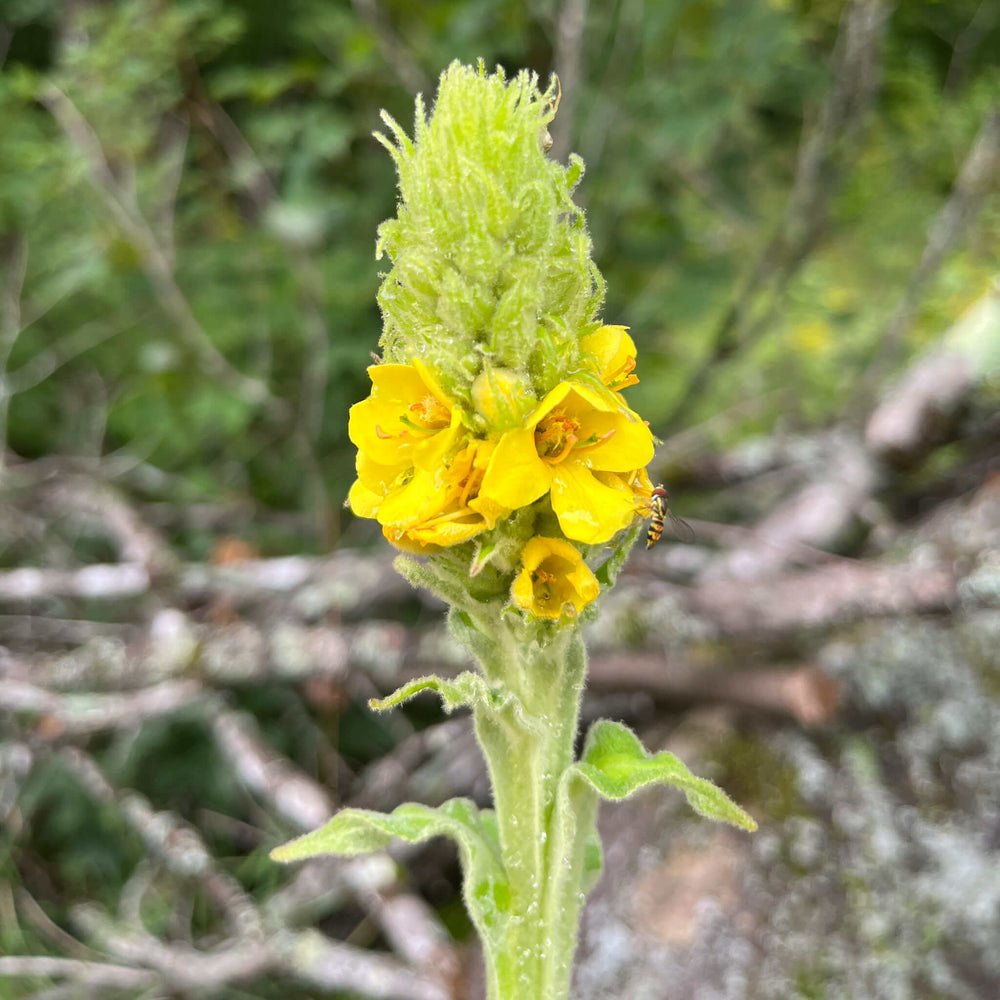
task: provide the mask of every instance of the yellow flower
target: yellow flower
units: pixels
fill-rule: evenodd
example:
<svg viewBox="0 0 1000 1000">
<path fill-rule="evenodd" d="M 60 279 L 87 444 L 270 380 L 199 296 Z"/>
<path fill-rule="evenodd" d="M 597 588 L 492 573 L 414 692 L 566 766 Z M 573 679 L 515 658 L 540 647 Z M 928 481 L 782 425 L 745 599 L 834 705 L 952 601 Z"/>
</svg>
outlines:
<svg viewBox="0 0 1000 1000">
<path fill-rule="evenodd" d="M 479 490 L 479 495 L 511 510 L 524 507 L 548 492 L 562 531 L 569 538 L 591 544 L 603 543 L 632 522 L 637 510 L 629 492 L 603 482 L 599 473 L 632 473 L 652 460 L 654 440 L 647 426 L 615 397 L 582 384 L 563 382 L 554 388 L 528 418 L 525 426 L 504 433 L 497 443 Z"/>
<path fill-rule="evenodd" d="M 564 614 L 575 616 L 598 596 L 600 587 L 597 580 L 575 547 L 566 540 L 534 536 L 525 546 L 521 555 L 522 569 L 511 588 L 514 604 L 538 618 L 558 619 Z"/>
<path fill-rule="evenodd" d="M 351 407 L 349 419 L 349 437 L 359 450 L 357 468 L 359 480 L 370 492 L 383 494 L 412 467 L 434 468 L 455 443 L 461 432 L 461 413 L 445 394 L 430 371 L 416 358 L 412 365 L 386 364 L 371 366 L 368 371 L 374 387 L 369 397 Z"/>
<path fill-rule="evenodd" d="M 636 350 L 635 345 L 624 326 L 602 326 L 593 333 L 581 339 L 580 348 L 594 359 L 598 373 L 603 383 L 615 392 L 638 383 L 639 379 L 633 372 L 636 364 Z"/>
<path fill-rule="evenodd" d="M 430 370 L 415 358 L 412 365 L 386 364 L 369 368 L 373 389 L 369 398 L 350 408 L 349 437 L 359 449 L 356 464 L 358 478 L 350 490 L 348 502 L 356 515 L 378 519 L 387 538 L 401 548 L 417 551 L 457 544 L 490 527 L 510 510 L 477 494 L 495 443 L 467 438 L 459 407 L 443 392 Z"/>
<path fill-rule="evenodd" d="M 495 525 L 497 519 L 510 513 L 509 509 L 479 495 L 479 490 L 494 444 L 485 440 L 468 440 L 459 451 L 435 469 L 417 468 L 409 479 L 386 495 L 378 507 L 376 517 L 383 526 L 383 532 L 390 541 L 402 548 L 445 547 L 458 544 Z"/>
</svg>

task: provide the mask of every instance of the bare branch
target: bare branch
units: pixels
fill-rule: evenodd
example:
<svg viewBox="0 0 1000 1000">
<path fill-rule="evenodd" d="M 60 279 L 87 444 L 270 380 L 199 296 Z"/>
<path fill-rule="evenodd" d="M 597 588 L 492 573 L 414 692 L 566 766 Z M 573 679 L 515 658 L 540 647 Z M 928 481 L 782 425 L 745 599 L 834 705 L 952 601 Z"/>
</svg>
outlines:
<svg viewBox="0 0 1000 1000">
<path fill-rule="evenodd" d="M 144 593 L 149 589 L 150 580 L 146 568 L 140 565 L 124 563 L 120 564 L 94 564 L 75 570 L 57 570 L 24 568 L 0 572 L 0 600 L 15 602 L 60 596 L 90 599 L 117 599 L 133 597 Z"/>
<path fill-rule="evenodd" d="M 61 755 L 90 793 L 103 802 L 118 805 L 123 817 L 144 841 L 151 852 L 175 875 L 185 879 L 196 878 L 226 917 L 232 934 L 259 939 L 263 936 L 262 922 L 255 905 L 236 880 L 218 868 L 214 859 L 196 830 L 170 813 L 155 811 L 144 797 L 133 791 L 119 793 L 108 781 L 90 756 L 75 748 L 66 748 Z"/>
<path fill-rule="evenodd" d="M 154 985 L 159 977 L 152 971 L 120 965 L 43 956 L 0 956 L 0 977 L 46 977 L 70 979 L 92 988 L 119 989 L 137 989 Z"/>
<path fill-rule="evenodd" d="M 267 800 L 278 814 L 289 820 L 302 830 L 312 830 L 327 821 L 334 812 L 334 802 L 322 787 L 264 743 L 254 720 L 244 713 L 222 712 L 215 717 L 212 726 L 216 741 L 236 773 L 251 791 Z"/>
<path fill-rule="evenodd" d="M 298 979 L 326 990 L 354 990 L 368 997 L 390 1000 L 453 1000 L 451 991 L 440 982 L 428 979 L 394 959 L 338 942 L 332 941 L 315 931 L 305 931 L 287 942 L 287 948 L 282 948 L 287 963 Z"/>
<path fill-rule="evenodd" d="M 152 577 L 171 571 L 175 565 L 175 558 L 164 538 L 142 519 L 127 499 L 111 486 L 92 476 L 79 474 L 58 474 L 43 481 L 37 491 L 38 501 L 44 510 L 62 521 L 67 519 L 97 527 L 113 542 L 123 563 L 142 565 Z"/>
<path fill-rule="evenodd" d="M 174 228 L 174 213 L 177 195 L 183 171 L 190 128 L 190 123 L 186 113 L 176 112 L 165 118 L 163 130 L 164 148 L 162 156 L 167 168 L 165 178 L 159 186 L 160 202 L 155 210 L 155 232 L 167 263 L 172 268 L 175 263 Z"/>
<path fill-rule="evenodd" d="M 0 475 L 4 470 L 5 458 L 7 447 L 8 416 L 10 400 L 13 393 L 9 385 L 7 368 L 10 355 L 21 331 L 21 293 L 27 266 L 27 244 L 17 236 L 0 238 L 0 270 L 4 274 L 0 287 Z"/>
<path fill-rule="evenodd" d="M 326 546 L 339 532 L 329 524 L 331 511 L 336 510 L 330 503 L 325 481 L 315 450 L 322 426 L 329 372 L 327 359 L 330 340 L 324 285 L 320 271 L 301 240 L 286 238 L 284 242 L 295 262 L 294 274 L 301 290 L 304 328 L 307 340 L 303 354 L 296 418 L 296 432 L 293 439 L 307 472 L 310 496 L 308 506 L 312 513 L 314 535 Z M 281 201 L 271 178 L 249 143 L 231 118 L 219 104 L 209 99 L 198 77 L 197 86 L 200 96 L 198 111 L 233 167 L 234 176 L 242 179 L 242 189 L 260 216 Z"/>
<path fill-rule="evenodd" d="M 793 187 L 775 235 L 765 247 L 715 333 L 711 350 L 687 385 L 667 422 L 672 423 L 689 411 L 716 372 L 718 364 L 729 359 L 749 345 L 768 329 L 786 288 L 812 252 L 824 232 L 830 204 L 859 139 L 870 107 L 881 83 L 881 59 L 888 14 L 883 0 L 853 0 L 843 15 L 833 57 L 836 76 L 811 129 L 804 130 Z"/>
<path fill-rule="evenodd" d="M 679 701 L 719 701 L 731 706 L 757 709 L 790 717 L 806 728 L 829 721 L 837 707 L 840 695 L 839 685 L 813 666 L 786 669 L 743 668 L 706 670 L 685 662 L 678 664 L 660 654 L 650 652 L 626 655 L 614 654 L 596 658 L 590 668 L 588 683 L 595 689 L 644 691 L 657 698 Z"/>
<path fill-rule="evenodd" d="M 992 29 L 1000 17 L 1000 8 L 991 0 L 981 0 L 971 20 L 955 41 L 944 85 L 944 93 L 954 93 L 964 81 L 968 70 L 969 62 L 979 45 Z"/>
<path fill-rule="evenodd" d="M 872 494 L 877 480 L 873 463 L 859 443 L 847 435 L 829 435 L 822 463 L 822 473 L 808 480 L 804 486 L 772 511 L 754 527 L 738 546 L 721 555 L 701 577 L 705 581 L 734 577 L 745 579 L 766 577 L 782 569 L 799 554 L 803 545 L 812 548 L 831 545 L 855 519 Z"/>
<path fill-rule="evenodd" d="M 193 680 L 168 681 L 134 692 L 118 692 L 111 694 L 57 694 L 24 681 L 0 677 L 0 709 L 42 715 L 47 719 L 48 734 L 79 736 L 121 727 L 132 727 L 146 720 L 168 714 L 204 695 L 201 685 Z"/>
<path fill-rule="evenodd" d="M 10 374 L 8 380 L 9 392 L 11 396 L 30 390 L 48 378 L 59 369 L 92 349 L 130 329 L 136 321 L 131 318 L 126 321 L 112 325 L 100 320 L 91 321 L 68 333 L 52 346 L 38 352 Z M 145 313 L 138 317 L 139 323 L 145 317 Z"/>
<path fill-rule="evenodd" d="M 875 455 L 900 464 L 913 463 L 931 451 L 948 433 L 964 404 L 968 403 L 973 390 L 988 368 L 990 351 L 1000 325 L 1000 282 L 994 282 L 993 286 L 964 312 L 936 345 L 919 357 L 884 396 L 870 416 L 866 429 L 866 444 Z"/>
<path fill-rule="evenodd" d="M 132 924 L 125 926 L 112 920 L 95 906 L 79 906 L 74 911 L 74 920 L 99 947 L 121 960 L 153 971 L 159 979 L 173 989 L 188 992 L 199 992 L 254 978 L 275 968 L 278 963 L 275 953 L 265 938 L 259 940 L 237 939 L 212 949 L 202 950 L 179 944 L 167 945 L 143 929 Z"/>
</svg>

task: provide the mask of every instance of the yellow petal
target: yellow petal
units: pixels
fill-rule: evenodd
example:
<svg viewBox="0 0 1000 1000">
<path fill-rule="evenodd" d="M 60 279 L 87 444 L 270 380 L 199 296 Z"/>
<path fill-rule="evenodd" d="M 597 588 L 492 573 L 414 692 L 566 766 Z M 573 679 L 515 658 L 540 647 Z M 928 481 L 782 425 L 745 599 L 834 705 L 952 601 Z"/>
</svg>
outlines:
<svg viewBox="0 0 1000 1000">
<path fill-rule="evenodd" d="M 441 387 L 436 377 L 430 369 L 418 358 L 414 357 L 412 360 L 412 366 L 416 371 L 425 387 L 449 410 L 454 406 L 454 402 L 449 398 Z"/>
<path fill-rule="evenodd" d="M 581 430 L 588 433 L 595 432 L 599 437 L 613 429 L 612 435 L 594 447 L 581 452 L 580 459 L 586 465 L 596 470 L 624 472 L 646 465 L 651 461 L 654 451 L 654 439 L 646 423 L 631 420 L 626 414 L 620 412 L 613 414 L 595 414 L 581 423 Z"/>
<path fill-rule="evenodd" d="M 427 470 L 434 470 L 443 466 L 448 455 L 458 444 L 463 432 L 460 410 L 454 409 L 451 415 L 451 422 L 449 427 L 431 436 L 415 445 L 412 451 L 412 458 L 413 464 Z"/>
<path fill-rule="evenodd" d="M 375 517 L 383 497 L 381 493 L 374 492 L 366 487 L 359 479 L 352 484 L 348 496 L 348 502 L 353 513 L 357 516 L 369 518 Z"/>
<path fill-rule="evenodd" d="M 582 561 L 567 573 L 567 581 L 578 597 L 579 602 L 576 609 L 579 613 L 582 607 L 599 597 L 600 589 L 597 579 L 588 566 Z"/>
<path fill-rule="evenodd" d="M 431 545 L 424 545 L 408 537 L 408 532 L 389 526 L 383 526 L 383 535 L 389 542 L 402 551 L 417 555 L 427 555 L 439 552 L 439 547 Z"/>
<path fill-rule="evenodd" d="M 576 464 L 563 463 L 555 469 L 551 489 L 551 502 L 564 534 L 569 538 L 589 544 L 603 543 L 630 524 L 636 513 L 634 505 L 628 497 L 620 491 L 601 482 L 591 471 Z"/>
<path fill-rule="evenodd" d="M 512 587 L 512 599 L 517 606 L 527 611 L 532 611 L 535 603 L 534 586 L 529 570 L 525 569 L 516 578 Z"/>
<path fill-rule="evenodd" d="M 426 392 L 430 387 L 415 366 L 404 364 L 390 364 L 371 365 L 367 370 L 373 386 L 373 393 L 401 400 L 414 400 Z"/>
<path fill-rule="evenodd" d="M 387 465 L 395 463 L 434 433 L 434 427 L 428 427 L 422 432 L 413 428 L 411 418 L 411 407 L 432 396 L 443 407 L 441 426 L 445 426 L 454 405 L 443 393 L 426 366 L 421 365 L 419 369 L 411 365 L 383 364 L 368 368 L 373 386 L 370 396 L 351 407 L 349 415 L 349 438 L 360 450 L 366 452 L 374 461 Z"/>
<path fill-rule="evenodd" d="M 349 411 L 349 438 L 360 451 L 366 453 L 374 461 L 385 466 L 398 463 L 402 454 L 410 448 L 410 440 L 400 436 L 405 429 L 398 423 L 402 408 L 387 409 L 384 403 L 371 396 L 353 405 Z"/>
<path fill-rule="evenodd" d="M 499 504 L 488 498 L 480 496 L 468 501 L 468 507 L 482 517 L 486 529 L 492 529 L 498 520 L 504 518 L 511 513 L 511 509 Z"/>
<path fill-rule="evenodd" d="M 358 478 L 369 490 L 382 496 L 397 485 L 402 475 L 408 471 L 410 465 L 405 460 L 401 463 L 390 465 L 383 465 L 372 460 L 367 453 L 359 450 L 356 460 L 356 467 Z"/>
<path fill-rule="evenodd" d="M 580 562 L 582 558 L 579 552 L 568 540 L 537 536 L 527 542 L 521 552 L 521 564 L 530 571 L 535 570 L 546 559 L 551 556 L 557 556 L 571 563 Z"/>
<path fill-rule="evenodd" d="M 561 382 L 548 393 L 529 416 L 526 422 L 527 426 L 534 427 L 553 410 L 561 405 L 569 394 L 574 390 L 574 384 L 569 382 Z"/>
<path fill-rule="evenodd" d="M 444 518 L 433 520 L 426 524 L 406 530 L 405 535 L 410 539 L 418 542 L 423 545 L 432 545 L 446 547 L 461 543 L 486 530 L 486 522 L 479 516 L 467 517 L 451 520 Z"/>
<path fill-rule="evenodd" d="M 602 377 L 621 365 L 629 357 L 635 357 L 636 353 L 634 344 L 627 332 L 627 327 L 616 325 L 605 325 L 580 340 L 580 347 L 586 353 L 592 356 L 597 364 L 598 370 Z"/>
<path fill-rule="evenodd" d="M 402 528 L 408 528 L 440 513 L 447 502 L 448 489 L 441 475 L 423 470 L 416 470 L 407 484 L 390 491 L 379 508 L 378 519 L 383 525 L 392 525 Z"/>
<path fill-rule="evenodd" d="M 551 476 L 549 466 L 538 457 L 535 442 L 533 425 L 506 432 L 501 437 L 491 457 L 479 490 L 479 496 L 512 510 L 528 505 L 545 493 L 549 487 Z"/>
</svg>

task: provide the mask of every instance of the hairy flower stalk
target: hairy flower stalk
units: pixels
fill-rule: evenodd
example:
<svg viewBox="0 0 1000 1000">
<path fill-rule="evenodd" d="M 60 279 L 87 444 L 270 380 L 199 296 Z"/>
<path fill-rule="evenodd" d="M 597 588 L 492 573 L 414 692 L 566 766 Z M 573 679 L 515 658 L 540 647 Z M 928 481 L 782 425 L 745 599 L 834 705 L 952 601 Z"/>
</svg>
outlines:
<svg viewBox="0 0 1000 1000">
<path fill-rule="evenodd" d="M 348 808 L 325 826 L 274 851 L 285 861 L 325 853 L 353 854 L 382 848 L 394 836 L 413 842 L 443 834 L 457 841 L 463 865 L 465 903 L 483 942 L 490 1000 L 559 1000 L 568 996 L 580 905 L 602 868 L 594 817 L 599 797 L 619 799 L 651 781 L 677 785 L 699 813 L 753 830 L 754 822 L 711 783 L 695 777 L 671 754 L 648 755 L 630 729 L 605 719 L 592 726 L 579 759 L 573 754 L 586 661 L 580 626 L 594 614 L 599 593 L 611 586 L 650 509 L 653 488 L 644 468 L 653 456 L 654 437 L 621 393 L 635 383 L 636 349 L 625 328 L 600 323 L 604 284 L 592 260 L 589 234 L 571 195 L 584 170 L 577 156 L 565 167 L 547 157 L 543 140 L 558 103 L 557 83 L 541 93 L 535 76 L 524 71 L 512 79 L 455 63 L 443 74 L 432 115 L 418 97 L 413 138 L 383 112 L 391 137 L 378 136 L 396 161 L 400 192 L 397 216 L 379 228 L 378 251 L 392 262 L 377 296 L 383 313 L 382 361 L 369 369 L 372 393 L 351 409 L 349 432 L 357 450 L 357 478 L 348 498 L 355 515 L 377 519 L 387 540 L 404 552 L 395 563 L 401 574 L 447 601 L 451 631 L 474 655 L 480 670 L 449 679 L 429 676 L 410 683 L 373 707 L 387 709 L 426 689 L 437 692 L 447 709 L 469 706 L 492 781 L 493 809 L 456 798 L 435 809 L 406 803 L 388 815 Z"/>
</svg>

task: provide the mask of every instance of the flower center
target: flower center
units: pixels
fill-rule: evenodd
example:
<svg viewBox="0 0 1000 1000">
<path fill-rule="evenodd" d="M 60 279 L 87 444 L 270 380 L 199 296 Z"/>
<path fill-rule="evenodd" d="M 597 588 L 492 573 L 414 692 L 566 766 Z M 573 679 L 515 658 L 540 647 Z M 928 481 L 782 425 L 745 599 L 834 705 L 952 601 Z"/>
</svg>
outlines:
<svg viewBox="0 0 1000 1000">
<path fill-rule="evenodd" d="M 379 424 L 375 426 L 376 435 L 383 440 L 394 438 L 406 439 L 414 436 L 423 438 L 449 426 L 450 422 L 450 412 L 435 396 L 429 394 L 408 407 L 406 411 L 397 418 L 404 429 L 395 434 L 384 430 Z"/>
<path fill-rule="evenodd" d="M 561 414 L 551 414 L 537 425 L 535 432 L 536 449 L 540 457 L 551 464 L 556 464 L 562 461 L 579 441 L 578 432 L 580 428 L 579 421 Z"/>
<path fill-rule="evenodd" d="M 475 441 L 455 456 L 446 473 L 447 490 L 442 507 L 442 512 L 423 523 L 424 528 L 437 526 L 441 524 L 466 518 L 480 516 L 468 507 L 468 501 L 477 497 L 484 474 L 484 470 L 475 464 L 477 448 Z"/>
<path fill-rule="evenodd" d="M 436 430 L 448 426 L 450 422 L 450 412 L 435 396 L 429 394 L 409 406 L 410 419 L 419 429 L 428 430 Z"/>
<path fill-rule="evenodd" d="M 536 600 L 539 604 L 545 604 L 551 601 L 553 597 L 553 583 L 555 579 L 554 575 L 539 567 L 531 573 L 531 577 L 534 593 Z"/>
<path fill-rule="evenodd" d="M 535 443 L 538 456 L 551 465 L 558 464 L 564 460 L 573 452 L 579 453 L 597 446 L 610 438 L 614 433 L 614 428 L 602 435 L 591 433 L 581 439 L 581 426 L 578 420 L 565 414 L 553 413 L 539 422 L 535 430 Z"/>
</svg>

